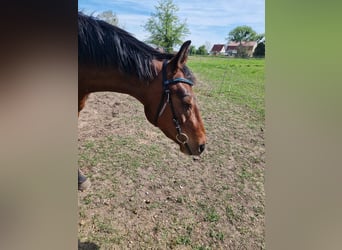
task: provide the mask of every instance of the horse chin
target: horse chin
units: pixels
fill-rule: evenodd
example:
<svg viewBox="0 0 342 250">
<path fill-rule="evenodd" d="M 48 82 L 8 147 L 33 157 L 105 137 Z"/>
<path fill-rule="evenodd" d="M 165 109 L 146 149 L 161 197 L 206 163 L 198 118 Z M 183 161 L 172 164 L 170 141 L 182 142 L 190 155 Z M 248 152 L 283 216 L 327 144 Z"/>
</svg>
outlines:
<svg viewBox="0 0 342 250">
<path fill-rule="evenodd" d="M 180 151 L 184 154 L 190 156 L 199 156 L 201 153 L 190 148 L 191 152 L 189 150 L 185 145 L 181 144 L 179 144 L 180 148 Z"/>
<path fill-rule="evenodd" d="M 178 145 L 180 146 L 180 150 L 183 154 L 191 156 L 189 155 L 193 155 L 191 154 L 190 154 L 189 150 L 183 145 Z"/>
</svg>

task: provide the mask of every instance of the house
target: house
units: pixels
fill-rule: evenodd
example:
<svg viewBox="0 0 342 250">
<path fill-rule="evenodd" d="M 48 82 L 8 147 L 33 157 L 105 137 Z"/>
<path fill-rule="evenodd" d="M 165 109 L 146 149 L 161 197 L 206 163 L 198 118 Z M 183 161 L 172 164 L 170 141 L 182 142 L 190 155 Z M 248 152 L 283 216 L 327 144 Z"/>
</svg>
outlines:
<svg viewBox="0 0 342 250">
<path fill-rule="evenodd" d="M 253 56 L 253 53 L 255 49 L 257 46 L 257 42 L 255 41 L 250 41 L 246 42 L 242 41 L 241 44 L 242 47 L 244 52 L 246 53 L 246 56 L 251 57 Z M 233 41 L 229 42 L 227 46 L 226 53 L 229 56 L 235 56 L 237 55 L 240 44 L 239 42 L 231 42 Z"/>
<path fill-rule="evenodd" d="M 224 44 L 214 44 L 211 50 L 210 49 L 210 54 L 213 55 L 222 55 L 226 54 L 226 49 Z"/>
</svg>

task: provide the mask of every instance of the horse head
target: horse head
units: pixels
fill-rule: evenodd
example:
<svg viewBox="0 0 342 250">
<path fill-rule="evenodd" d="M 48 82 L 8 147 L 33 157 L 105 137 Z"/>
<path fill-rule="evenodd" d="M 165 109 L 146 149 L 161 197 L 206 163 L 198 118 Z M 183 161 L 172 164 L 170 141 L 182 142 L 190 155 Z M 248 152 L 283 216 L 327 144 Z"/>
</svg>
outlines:
<svg viewBox="0 0 342 250">
<path fill-rule="evenodd" d="M 177 143 L 180 147 L 181 152 L 190 155 L 199 155 L 204 151 L 206 140 L 205 129 L 200 114 L 197 102 L 192 87 L 195 83 L 195 78 L 185 64 L 187 60 L 189 48 L 191 41 L 186 41 L 181 47 L 178 53 L 169 60 L 155 62 L 157 66 L 159 73 L 155 79 L 150 83 L 149 100 L 145 107 L 145 115 L 150 122 L 159 128 L 168 137 Z"/>
</svg>

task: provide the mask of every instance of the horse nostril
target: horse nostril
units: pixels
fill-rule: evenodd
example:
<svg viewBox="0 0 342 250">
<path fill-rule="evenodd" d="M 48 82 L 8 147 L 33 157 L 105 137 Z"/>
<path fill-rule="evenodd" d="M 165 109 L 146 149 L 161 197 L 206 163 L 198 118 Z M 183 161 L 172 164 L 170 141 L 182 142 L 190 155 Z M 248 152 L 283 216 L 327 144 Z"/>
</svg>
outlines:
<svg viewBox="0 0 342 250">
<path fill-rule="evenodd" d="M 205 144 L 201 144 L 200 146 L 199 144 L 199 152 L 202 153 L 203 152 L 205 148 Z"/>
</svg>

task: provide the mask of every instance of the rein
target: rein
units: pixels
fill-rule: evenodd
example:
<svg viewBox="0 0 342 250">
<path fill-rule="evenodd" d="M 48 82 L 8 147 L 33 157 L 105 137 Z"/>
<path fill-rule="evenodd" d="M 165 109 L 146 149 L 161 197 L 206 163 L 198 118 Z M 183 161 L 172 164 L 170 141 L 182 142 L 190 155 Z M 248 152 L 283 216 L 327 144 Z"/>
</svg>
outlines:
<svg viewBox="0 0 342 250">
<path fill-rule="evenodd" d="M 192 153 L 188 144 L 189 138 L 185 133 L 183 133 L 173 105 L 171 96 L 170 85 L 172 85 L 180 83 L 184 83 L 193 86 L 193 82 L 187 79 L 183 78 L 181 78 L 167 79 L 167 73 L 166 69 L 167 65 L 167 60 L 164 60 L 162 70 L 162 74 L 163 82 L 162 80 L 163 87 L 163 91 L 161 99 L 155 119 L 155 124 L 157 127 L 159 117 L 162 115 L 168 103 L 170 106 L 173 118 L 172 119 L 174 124 L 177 131 L 176 140 L 187 148 L 188 152 L 192 155 Z"/>
</svg>

